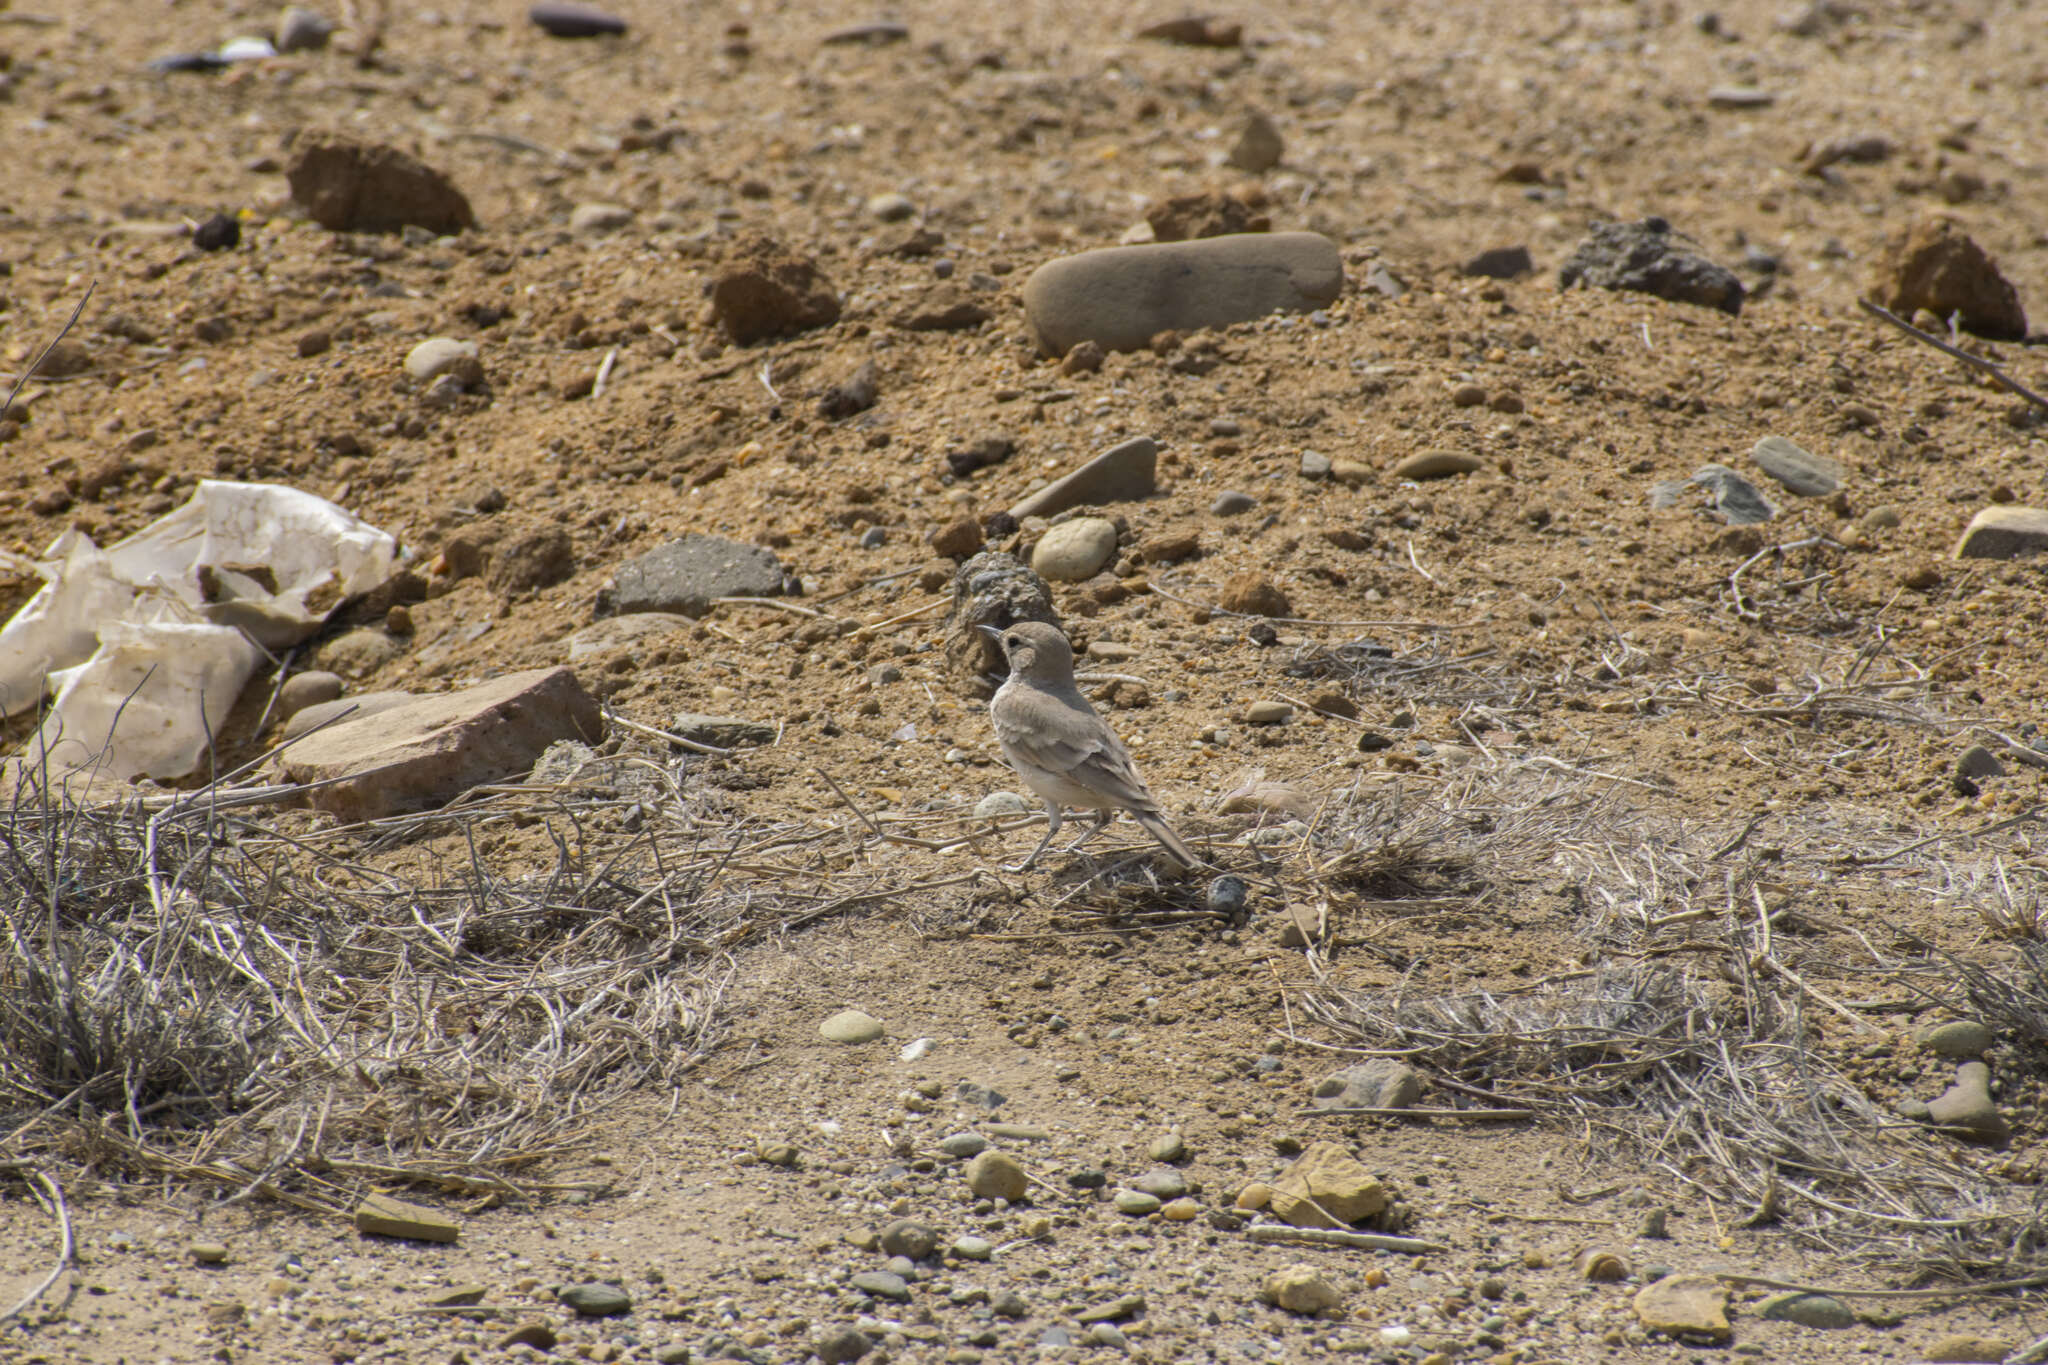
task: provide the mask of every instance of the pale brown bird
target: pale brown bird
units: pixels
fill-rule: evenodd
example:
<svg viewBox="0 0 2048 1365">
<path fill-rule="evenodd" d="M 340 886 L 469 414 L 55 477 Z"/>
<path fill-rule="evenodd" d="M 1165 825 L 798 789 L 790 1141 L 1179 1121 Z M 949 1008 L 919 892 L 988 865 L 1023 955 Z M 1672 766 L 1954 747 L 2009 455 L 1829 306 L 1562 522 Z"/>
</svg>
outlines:
<svg viewBox="0 0 2048 1365">
<path fill-rule="evenodd" d="M 1031 867 L 1060 830 L 1064 806 L 1098 811 L 1096 822 L 1065 850 L 1075 851 L 1110 823 L 1119 809 L 1126 810 L 1176 859 L 1190 869 L 1200 862 L 1164 817 L 1125 747 L 1075 685 L 1071 644 L 1055 626 L 1025 621 L 1002 631 L 986 625 L 980 628 L 999 643 L 1011 672 L 991 702 L 990 716 L 1004 756 L 1026 785 L 1045 802 L 1050 823 L 1044 839 L 1014 871 Z"/>
</svg>

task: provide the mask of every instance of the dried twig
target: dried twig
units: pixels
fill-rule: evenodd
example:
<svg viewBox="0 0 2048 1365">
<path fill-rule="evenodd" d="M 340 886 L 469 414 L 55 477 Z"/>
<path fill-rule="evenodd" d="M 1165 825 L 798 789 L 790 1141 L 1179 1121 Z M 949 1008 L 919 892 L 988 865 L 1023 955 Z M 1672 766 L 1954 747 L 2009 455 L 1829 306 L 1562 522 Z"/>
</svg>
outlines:
<svg viewBox="0 0 2048 1365">
<path fill-rule="evenodd" d="M 1293 1243 L 1307 1245 L 1384 1251 L 1419 1255 L 1449 1251 L 1448 1246 L 1412 1238 L 1325 1228 L 1301 1228 L 1271 1224 L 1257 1224 L 1247 1228 L 1244 1233 L 1249 1240 L 1266 1244 Z"/>
<path fill-rule="evenodd" d="M 2048 410 L 2048 400 L 2014 380 L 1995 364 L 1961 349 L 1912 325 L 1889 310 L 1867 299 L 1859 299 L 1858 304 L 1863 311 L 1884 321 L 1922 342 L 1986 374 L 2003 387 L 2038 407 Z"/>
</svg>

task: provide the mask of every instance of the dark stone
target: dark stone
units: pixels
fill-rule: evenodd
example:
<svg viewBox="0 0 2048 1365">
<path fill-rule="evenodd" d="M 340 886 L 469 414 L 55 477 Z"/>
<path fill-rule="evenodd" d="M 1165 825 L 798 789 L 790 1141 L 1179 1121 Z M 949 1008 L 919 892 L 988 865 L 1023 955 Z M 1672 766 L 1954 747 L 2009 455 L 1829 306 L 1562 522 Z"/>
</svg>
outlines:
<svg viewBox="0 0 2048 1365">
<path fill-rule="evenodd" d="M 591 7 L 562 0 L 542 0 L 529 8 L 529 20 L 553 37 L 572 39 L 624 34 L 627 30 L 627 23 L 622 19 Z"/>
<path fill-rule="evenodd" d="M 699 618 L 709 611 L 713 599 L 730 596 L 781 596 L 784 584 L 783 566 L 771 551 L 718 537 L 691 533 L 623 564 L 615 571 L 613 587 L 600 599 L 600 614 L 623 614 L 645 611 L 668 611 Z"/>
<path fill-rule="evenodd" d="M 1462 274 L 1505 280 L 1513 279 L 1533 272 L 1535 267 L 1529 251 L 1525 245 L 1489 249 L 1481 252 L 1464 263 L 1461 267 Z"/>
<path fill-rule="evenodd" d="M 1580 285 L 1620 291 L 1644 292 L 1665 299 L 1717 308 L 1738 316 L 1745 296 L 1744 286 L 1734 273 L 1691 250 L 1682 234 L 1676 234 L 1666 220 L 1653 216 L 1633 224 L 1612 222 L 1595 224 L 1560 269 L 1559 282 L 1562 289 Z"/>
<path fill-rule="evenodd" d="M 241 238 L 240 221 L 233 215 L 216 213 L 198 225 L 192 235 L 193 243 L 198 249 L 211 252 L 231 249 L 239 245 Z"/>
</svg>

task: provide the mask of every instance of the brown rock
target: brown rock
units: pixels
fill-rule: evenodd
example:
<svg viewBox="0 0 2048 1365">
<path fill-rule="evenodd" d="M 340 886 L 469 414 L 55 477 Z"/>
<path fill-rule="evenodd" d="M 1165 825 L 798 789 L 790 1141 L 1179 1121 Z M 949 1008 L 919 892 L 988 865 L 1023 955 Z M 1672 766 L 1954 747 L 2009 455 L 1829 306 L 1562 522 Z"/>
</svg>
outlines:
<svg viewBox="0 0 2048 1365">
<path fill-rule="evenodd" d="M 348 720 L 306 738 L 280 755 L 279 763 L 288 780 L 304 783 L 333 782 L 308 795 L 313 804 L 350 823 L 442 803 L 475 785 L 514 778 L 527 771 L 550 743 L 567 738 L 594 744 L 604 733 L 599 709 L 568 668 L 558 667 L 513 673 L 461 691 L 419 698 L 371 717 Z"/>
<path fill-rule="evenodd" d="M 1172 242 L 1271 230 L 1270 218 L 1257 213 L 1236 197 L 1216 190 L 1175 196 L 1152 206 L 1146 214 L 1157 242 Z"/>
<path fill-rule="evenodd" d="M 1330 1140 L 1312 1143 L 1272 1185 L 1269 1207 L 1274 1214 L 1294 1226 L 1332 1228 L 1348 1226 L 1382 1212 L 1391 1200 L 1378 1180 L 1341 1145 Z"/>
<path fill-rule="evenodd" d="M 1269 578 L 1259 572 L 1247 570 L 1233 576 L 1225 583 L 1218 604 L 1230 612 L 1271 617 L 1288 617 L 1292 615 L 1292 606 L 1285 592 Z"/>
<path fill-rule="evenodd" d="M 1033 515 L 1050 517 L 1071 508 L 1140 500 L 1157 491 L 1156 468 L 1158 445 L 1149 437 L 1136 437 L 1118 444 L 1050 484 L 1027 495 L 1007 510 L 1017 521 Z"/>
<path fill-rule="evenodd" d="M 1171 564 L 1198 556 L 1201 552 L 1200 536 L 1191 532 L 1169 532 L 1151 536 L 1139 543 L 1136 556 L 1140 562 L 1148 564 Z"/>
<path fill-rule="evenodd" d="M 34 372 L 37 376 L 47 378 L 61 378 L 79 375 L 91 367 L 91 353 L 84 344 L 67 338 L 56 341 L 39 360 Z"/>
<path fill-rule="evenodd" d="M 1956 314 L 1961 328 L 1994 340 L 2019 340 L 2028 332 L 2025 315 L 2014 286 L 2001 275 L 1993 259 L 1949 218 L 1930 215 L 1891 242 L 1876 263 L 1871 276 L 1870 295 L 1876 302 L 1905 317 L 1922 308 L 1944 319 Z"/>
<path fill-rule="evenodd" d="M 1106 357 L 1102 347 L 1093 340 L 1082 340 L 1069 349 L 1062 361 L 1060 369 L 1063 376 L 1071 377 L 1097 372 L 1101 369 Z"/>
<path fill-rule="evenodd" d="M 441 1242 L 455 1242 L 459 1236 L 460 1224 L 433 1209 L 402 1202 L 383 1195 L 373 1194 L 362 1200 L 355 1213 L 355 1225 L 361 1234 Z"/>
<path fill-rule="evenodd" d="M 1952 552 L 1955 559 L 1976 558 L 2010 560 L 2048 553 L 2048 510 L 2008 505 L 1986 508 L 1974 515 Z"/>
<path fill-rule="evenodd" d="M 1969 1334 L 1952 1334 L 1938 1339 L 1927 1348 L 1921 1358 L 1933 1365 L 1994 1365 L 2005 1360 L 2014 1350 L 2013 1344 L 2005 1340 Z"/>
<path fill-rule="evenodd" d="M 792 252 L 767 235 L 751 234 L 738 240 L 713 284 L 710 298 L 715 317 L 730 337 L 741 344 L 836 323 L 842 307 L 831 282 L 812 259 Z"/>
<path fill-rule="evenodd" d="M 302 129 L 291 142 L 292 158 L 286 170 L 292 194 L 316 222 L 335 231 L 395 232 L 411 224 L 439 234 L 453 234 L 476 225 L 469 202 L 444 174 L 396 147 L 359 141 L 338 132 Z"/>
<path fill-rule="evenodd" d="M 1475 472 L 1483 467 L 1483 461 L 1478 457 L 1461 452 L 1447 451 L 1424 451 L 1406 457 L 1394 465 L 1391 472 L 1395 478 L 1406 480 L 1428 480 Z"/>
<path fill-rule="evenodd" d="M 1165 41 L 1183 45 L 1215 47 L 1238 47 L 1242 41 L 1242 25 L 1210 16 L 1202 15 L 1177 18 L 1152 25 L 1138 31 L 1137 37 Z"/>
<path fill-rule="evenodd" d="M 987 308 L 956 284 L 948 282 L 934 285 L 918 299 L 900 310 L 893 319 L 894 325 L 909 331 L 919 332 L 967 330 L 987 322 L 992 315 Z"/>
<path fill-rule="evenodd" d="M 1633 1301 L 1634 1312 L 1645 1328 L 1672 1336 L 1725 1342 L 1733 1336 L 1727 1313 L 1728 1289 L 1719 1281 L 1708 1275 L 1669 1275 L 1639 1290 Z"/>
<path fill-rule="evenodd" d="M 1317 1267 L 1304 1263 L 1296 1263 L 1275 1271 L 1264 1279 L 1260 1294 L 1263 1300 L 1288 1311 L 1305 1315 L 1313 1315 L 1337 1308 L 1342 1303 L 1342 1295 Z"/>
<path fill-rule="evenodd" d="M 978 552 L 984 544 L 984 533 L 978 520 L 971 516 L 963 516 L 931 532 L 927 539 L 934 551 L 942 556 L 955 559 L 965 559 Z"/>
</svg>

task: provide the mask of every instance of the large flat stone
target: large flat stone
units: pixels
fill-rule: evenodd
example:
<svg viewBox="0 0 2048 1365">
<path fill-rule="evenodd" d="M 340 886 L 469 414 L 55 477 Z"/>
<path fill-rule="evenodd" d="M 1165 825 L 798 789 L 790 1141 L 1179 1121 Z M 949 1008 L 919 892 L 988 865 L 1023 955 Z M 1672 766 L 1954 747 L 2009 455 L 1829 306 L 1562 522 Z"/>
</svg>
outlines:
<svg viewBox="0 0 2048 1365">
<path fill-rule="evenodd" d="M 1712 1276 L 1699 1274 L 1673 1274 L 1660 1279 L 1640 1289 L 1633 1299 L 1633 1308 L 1643 1327 L 1678 1338 L 1725 1342 L 1733 1336 L 1727 1313 L 1728 1288 Z"/>
<path fill-rule="evenodd" d="M 1306 311 L 1326 306 L 1337 298 L 1344 282 L 1341 258 L 1336 243 L 1314 232 L 1236 234 L 1183 242 L 1106 248 L 1050 261 L 1033 272 L 1022 290 L 1028 318 L 1040 345 L 1048 354 L 1062 355 L 1081 341 L 1092 340 L 1107 350 L 1136 351 L 1162 330 L 1189 331 L 1251 320 L 1275 312 Z"/>
<path fill-rule="evenodd" d="M 439 805 L 475 785 L 516 778 L 527 772 L 550 744 L 563 738 L 595 743 L 604 733 L 599 708 L 567 667 L 518 672 L 456 692 L 422 697 L 369 717 L 348 720 L 304 739 L 278 757 L 287 780 L 302 783 L 333 783 L 308 793 L 312 805 L 352 822 Z"/>
<path fill-rule="evenodd" d="M 1155 493 L 1157 445 L 1151 437 L 1136 437 L 1114 447 L 1043 488 L 1028 495 L 1009 510 L 1019 520 L 1031 515 L 1052 516 L 1070 508 L 1139 500 Z"/>
<path fill-rule="evenodd" d="M 602 603 L 607 613 L 666 612 L 701 618 L 716 598 L 732 596 L 763 597 L 781 595 L 785 570 L 775 555 L 768 549 L 692 532 L 619 566 Z"/>
<path fill-rule="evenodd" d="M 2048 552 L 2048 510 L 2016 506 L 1992 506 L 1984 509 L 1975 515 L 1960 538 L 1953 552 L 1953 558 L 2018 559 Z"/>
</svg>

